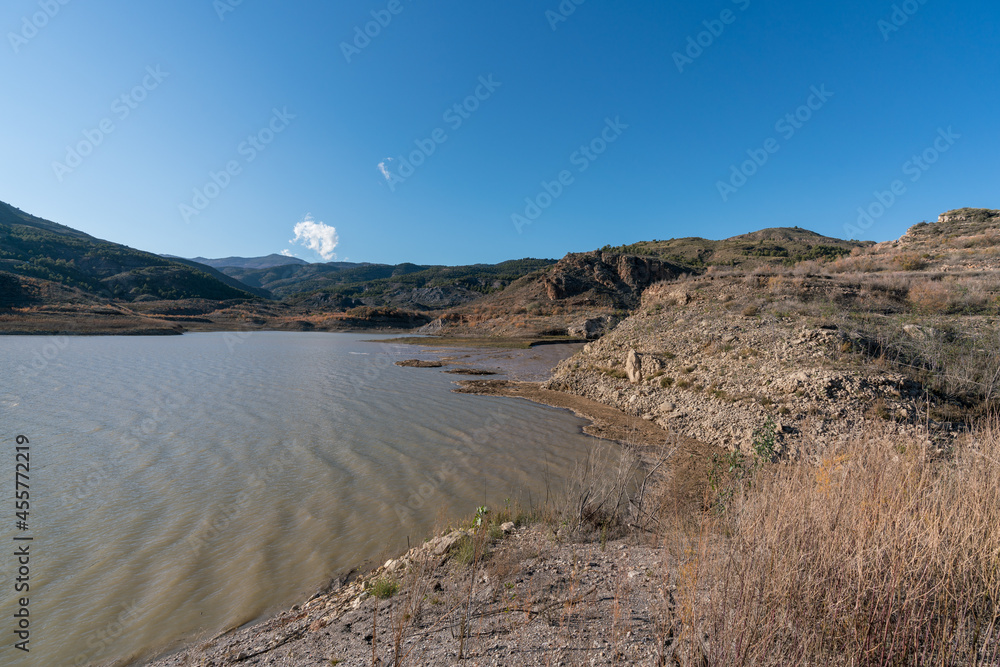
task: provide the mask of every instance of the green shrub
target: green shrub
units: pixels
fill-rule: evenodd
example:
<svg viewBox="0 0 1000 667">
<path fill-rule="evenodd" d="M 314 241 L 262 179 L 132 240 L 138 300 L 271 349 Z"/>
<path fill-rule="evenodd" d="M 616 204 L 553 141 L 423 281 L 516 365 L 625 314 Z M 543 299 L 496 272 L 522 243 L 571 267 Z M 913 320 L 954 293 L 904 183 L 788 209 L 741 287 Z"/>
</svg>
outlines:
<svg viewBox="0 0 1000 667">
<path fill-rule="evenodd" d="M 397 594 L 400 588 L 399 582 L 387 575 L 383 575 L 371 583 L 370 594 L 379 599 L 387 599 L 392 597 Z"/>
</svg>

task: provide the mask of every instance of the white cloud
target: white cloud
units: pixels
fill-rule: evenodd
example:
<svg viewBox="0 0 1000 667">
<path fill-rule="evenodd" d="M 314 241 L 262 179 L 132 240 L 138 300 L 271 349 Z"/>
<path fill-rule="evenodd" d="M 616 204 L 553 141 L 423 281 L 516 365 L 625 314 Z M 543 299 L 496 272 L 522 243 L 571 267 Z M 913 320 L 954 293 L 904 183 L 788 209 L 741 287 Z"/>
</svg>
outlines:
<svg viewBox="0 0 1000 667">
<path fill-rule="evenodd" d="M 283 256 L 290 257 L 294 257 L 294 254 L 289 250 L 291 249 L 284 249 L 279 253 Z"/>
<path fill-rule="evenodd" d="M 327 261 L 336 258 L 334 251 L 339 243 L 339 238 L 335 228 L 324 223 L 315 221 L 307 214 L 304 220 L 296 224 L 294 228 L 295 237 L 288 242 L 301 245 L 316 252 Z"/>
<path fill-rule="evenodd" d="M 380 172 L 388 182 L 391 178 L 391 174 L 388 168 L 388 163 L 392 162 L 393 158 L 390 157 L 377 164 L 377 166 Z"/>
</svg>

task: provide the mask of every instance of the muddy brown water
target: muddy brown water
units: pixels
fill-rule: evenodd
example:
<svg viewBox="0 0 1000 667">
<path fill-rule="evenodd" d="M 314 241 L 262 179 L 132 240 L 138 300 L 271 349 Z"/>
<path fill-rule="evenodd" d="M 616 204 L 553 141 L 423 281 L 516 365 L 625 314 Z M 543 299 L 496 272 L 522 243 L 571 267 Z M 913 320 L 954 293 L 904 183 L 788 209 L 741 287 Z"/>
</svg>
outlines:
<svg viewBox="0 0 1000 667">
<path fill-rule="evenodd" d="M 272 333 L 194 333 L 178 337 L 0 337 L 3 490 L 7 515 L 0 523 L 0 539 L 9 553 L 15 536 L 30 536 L 30 654 L 15 650 L 16 568 L 13 557 L 0 558 L 0 662 L 5 665 L 87 665 L 123 661 L 208 636 L 300 602 L 341 572 L 405 548 L 408 540 L 423 539 L 439 519 L 469 515 L 479 505 L 497 506 L 509 498 L 535 503 L 597 442 L 580 431 L 585 422 L 567 412 L 515 399 L 452 394 L 457 377 L 437 370 L 395 367 L 396 360 L 437 355 L 418 348 L 372 341 L 372 334 Z M 455 352 L 472 365 L 523 379 L 536 379 L 573 350 L 554 346 L 528 351 Z M 31 440 L 29 531 L 14 528 L 14 437 L 20 433 Z"/>
</svg>

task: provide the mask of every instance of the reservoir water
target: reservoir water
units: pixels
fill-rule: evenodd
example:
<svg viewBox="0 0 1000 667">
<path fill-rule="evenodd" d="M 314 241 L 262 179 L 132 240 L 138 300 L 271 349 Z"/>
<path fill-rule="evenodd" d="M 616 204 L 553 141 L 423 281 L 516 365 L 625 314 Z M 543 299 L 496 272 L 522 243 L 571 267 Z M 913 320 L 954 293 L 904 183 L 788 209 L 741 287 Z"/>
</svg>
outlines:
<svg viewBox="0 0 1000 667">
<path fill-rule="evenodd" d="M 270 332 L 189 334 L 178 337 L 0 337 L 0 437 L 2 441 L 0 536 L 0 649 L 4 666 L 113 664 L 217 633 L 303 600 L 338 574 L 405 549 L 408 538 L 419 541 L 439 522 L 472 513 L 479 504 L 495 505 L 510 497 L 538 500 L 596 441 L 580 432 L 583 421 L 566 412 L 518 400 L 451 393 L 457 376 L 430 369 L 398 368 L 394 361 L 415 356 L 418 348 L 371 341 L 372 335 Z M 30 440 L 30 511 L 27 530 L 17 530 L 14 503 L 15 436 Z M 30 536 L 30 593 L 15 593 L 17 537 Z M 14 650 L 17 601 L 29 597 L 31 653 Z"/>
</svg>

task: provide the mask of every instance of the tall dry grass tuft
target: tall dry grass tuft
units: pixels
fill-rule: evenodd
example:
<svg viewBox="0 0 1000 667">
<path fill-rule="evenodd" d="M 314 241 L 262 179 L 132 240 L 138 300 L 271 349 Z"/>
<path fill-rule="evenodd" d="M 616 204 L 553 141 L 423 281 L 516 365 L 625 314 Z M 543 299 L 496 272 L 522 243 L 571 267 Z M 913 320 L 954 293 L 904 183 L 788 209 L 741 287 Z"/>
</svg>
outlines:
<svg viewBox="0 0 1000 667">
<path fill-rule="evenodd" d="M 617 447 L 598 445 L 587 452 L 584 460 L 578 461 L 546 511 L 550 523 L 561 523 L 573 533 L 584 534 L 599 531 L 605 539 L 618 537 L 627 531 L 627 526 L 639 519 L 634 513 L 641 510 L 642 480 L 639 475 L 641 463 L 638 455 L 628 447 Z"/>
<path fill-rule="evenodd" d="M 929 458 L 923 445 L 868 425 L 851 441 L 831 452 L 818 466 L 767 466 L 731 500 L 719 522 L 729 541 L 723 549 L 697 549 L 700 587 L 678 587 L 681 609 L 689 608 L 693 642 L 680 651 L 693 663 L 716 665 L 840 664 L 844 665 L 998 665 L 1000 655 L 1000 422 L 994 420 L 976 431 L 947 461 Z"/>
</svg>

